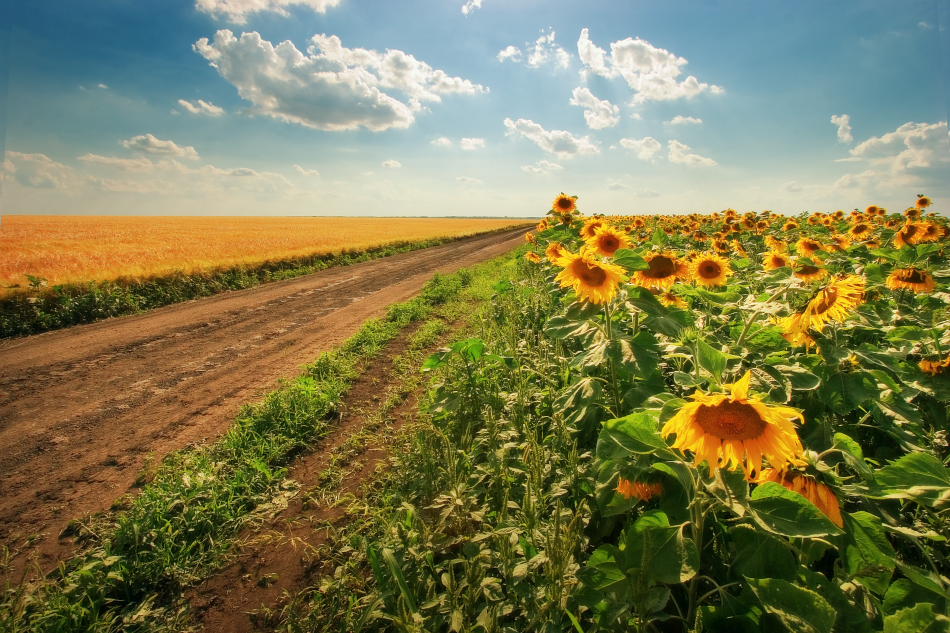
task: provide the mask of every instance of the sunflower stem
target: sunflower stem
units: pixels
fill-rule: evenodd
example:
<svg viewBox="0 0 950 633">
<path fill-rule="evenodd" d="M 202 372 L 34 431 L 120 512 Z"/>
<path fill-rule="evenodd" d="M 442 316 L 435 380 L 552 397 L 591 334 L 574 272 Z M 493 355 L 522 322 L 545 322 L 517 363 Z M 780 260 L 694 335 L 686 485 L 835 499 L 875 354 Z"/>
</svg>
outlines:
<svg viewBox="0 0 950 633">
<path fill-rule="evenodd" d="M 613 341 L 612 314 L 610 307 L 610 302 L 604 303 L 605 329 L 607 339 L 608 359 L 608 366 L 610 377 L 610 382 L 613 399 L 614 411 L 615 417 L 620 417 L 621 413 L 621 402 L 616 369 L 614 360 L 610 353 L 610 349 Z"/>
<path fill-rule="evenodd" d="M 748 319 L 736 343 L 735 347 L 740 348 L 752 325 L 761 313 L 763 308 L 759 307 L 753 312 Z M 777 291 L 764 302 L 766 304 L 770 303 L 786 292 L 791 287 L 790 283 Z"/>
</svg>

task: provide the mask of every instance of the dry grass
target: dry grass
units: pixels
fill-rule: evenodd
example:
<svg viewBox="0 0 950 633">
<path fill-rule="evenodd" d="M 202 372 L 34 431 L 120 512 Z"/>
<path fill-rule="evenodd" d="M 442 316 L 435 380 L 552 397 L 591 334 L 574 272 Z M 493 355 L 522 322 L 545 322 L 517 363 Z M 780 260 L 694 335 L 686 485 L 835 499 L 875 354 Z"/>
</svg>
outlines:
<svg viewBox="0 0 950 633">
<path fill-rule="evenodd" d="M 26 274 L 46 278 L 50 284 L 154 275 L 180 270 L 186 272 L 226 265 L 256 263 L 261 261 L 366 248 L 394 242 L 465 235 L 518 224 L 515 220 L 425 218 L 263 217 L 28 216 L 3 216 L 0 231 L 0 287 L 28 284 Z"/>
</svg>

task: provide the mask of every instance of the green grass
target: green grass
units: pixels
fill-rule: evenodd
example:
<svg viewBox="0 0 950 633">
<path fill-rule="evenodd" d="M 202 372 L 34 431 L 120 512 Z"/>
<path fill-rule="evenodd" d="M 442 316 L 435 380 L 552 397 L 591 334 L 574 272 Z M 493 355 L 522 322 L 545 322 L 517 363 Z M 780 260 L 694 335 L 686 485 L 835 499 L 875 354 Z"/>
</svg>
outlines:
<svg viewBox="0 0 950 633">
<path fill-rule="evenodd" d="M 467 311 L 467 307 L 500 265 L 497 261 L 432 279 L 417 298 L 391 307 L 385 318 L 369 321 L 337 350 L 321 355 L 298 379 L 288 382 L 257 405 L 245 407 L 230 430 L 215 443 L 170 454 L 138 495 L 126 501 L 126 507 L 79 530 L 86 549 L 35 587 L 7 587 L 0 609 L 0 630 L 58 632 L 179 630 L 187 615 L 179 600 L 182 590 L 208 575 L 223 561 L 239 531 L 268 508 L 287 486 L 287 467 L 295 455 L 333 430 L 336 412 L 346 392 L 366 360 L 376 355 L 408 324 L 423 321 L 437 310 L 441 318 L 455 318 Z M 441 326 L 423 322 L 413 340 L 433 340 Z"/>
</svg>

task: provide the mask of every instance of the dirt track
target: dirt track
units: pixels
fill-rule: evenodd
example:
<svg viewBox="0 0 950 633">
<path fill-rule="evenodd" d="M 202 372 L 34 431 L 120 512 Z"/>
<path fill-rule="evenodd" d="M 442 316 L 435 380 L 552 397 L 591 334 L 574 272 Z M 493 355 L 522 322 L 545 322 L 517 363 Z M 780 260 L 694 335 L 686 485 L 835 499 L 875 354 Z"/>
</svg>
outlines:
<svg viewBox="0 0 950 633">
<path fill-rule="evenodd" d="M 216 437 L 227 428 L 243 403 L 253 401 L 274 388 L 276 379 L 298 375 L 300 366 L 354 333 L 366 319 L 382 315 L 390 304 L 410 298 L 437 272 L 450 272 L 508 251 L 519 243 L 525 228 L 466 240 L 167 307 L 146 313 L 0 343 L 0 545 L 35 553 L 46 570 L 73 547 L 57 537 L 71 520 L 108 508 L 116 498 L 129 491 L 144 464 L 188 444 Z"/>
</svg>

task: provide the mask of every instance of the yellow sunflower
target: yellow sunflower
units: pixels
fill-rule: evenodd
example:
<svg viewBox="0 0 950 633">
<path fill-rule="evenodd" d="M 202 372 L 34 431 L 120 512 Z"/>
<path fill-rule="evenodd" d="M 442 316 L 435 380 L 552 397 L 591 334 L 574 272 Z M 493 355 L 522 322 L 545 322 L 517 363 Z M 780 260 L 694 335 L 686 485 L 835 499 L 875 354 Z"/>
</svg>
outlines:
<svg viewBox="0 0 950 633">
<path fill-rule="evenodd" d="M 528 261 L 535 263 L 539 263 L 543 261 L 539 254 L 533 251 L 529 251 L 525 253 L 524 258 Z"/>
<path fill-rule="evenodd" d="M 545 253 L 548 260 L 552 263 L 560 265 L 560 260 L 565 257 L 574 256 L 571 252 L 559 242 L 555 241 L 550 243 L 547 247 Z"/>
<path fill-rule="evenodd" d="M 929 207 L 932 203 L 932 200 L 927 196 L 922 195 L 918 195 L 916 203 L 916 207 L 922 209 Z"/>
<path fill-rule="evenodd" d="M 843 322 L 863 300 L 866 282 L 862 277 L 855 275 L 850 275 L 833 280 L 812 298 L 803 312 L 804 326 L 819 330 L 828 322 L 834 320 Z"/>
<path fill-rule="evenodd" d="M 674 448 L 693 451 L 695 465 L 705 461 L 713 474 L 719 468 L 741 467 L 749 478 L 761 470 L 763 456 L 775 468 L 799 463 L 803 450 L 793 420 L 804 422 L 802 413 L 789 407 L 765 404 L 758 398 L 748 394 L 752 372 L 747 372 L 740 380 L 729 386 L 731 394 L 706 394 L 697 390 L 691 397 L 693 401 L 683 406 L 663 427 L 661 433 L 666 437 L 675 434 Z"/>
<path fill-rule="evenodd" d="M 606 225 L 595 228 L 594 236 L 586 240 L 586 243 L 599 254 L 606 257 L 612 257 L 616 251 L 622 248 L 628 248 L 630 245 L 630 240 L 626 234 Z"/>
<path fill-rule="evenodd" d="M 569 287 L 573 289 L 581 300 L 597 304 L 603 304 L 609 302 L 616 294 L 618 286 L 625 276 L 626 271 L 618 265 L 599 261 L 588 251 L 582 251 L 579 255 L 569 254 L 556 262 L 564 269 L 555 277 L 562 287 Z"/>
<path fill-rule="evenodd" d="M 594 237 L 598 229 L 606 226 L 606 223 L 602 220 L 594 218 L 585 222 L 580 232 L 581 237 L 586 240 Z"/>
<path fill-rule="evenodd" d="M 771 235 L 765 237 L 764 243 L 773 251 L 776 252 L 787 252 L 788 246 L 786 242 Z"/>
<path fill-rule="evenodd" d="M 764 269 L 768 271 L 784 267 L 790 267 L 791 263 L 791 258 L 780 252 L 772 251 L 765 256 L 763 263 Z"/>
<path fill-rule="evenodd" d="M 872 234 L 874 230 L 873 226 L 867 222 L 861 221 L 854 224 L 849 231 L 850 236 L 855 239 L 864 239 Z"/>
<path fill-rule="evenodd" d="M 950 354 L 945 359 L 936 361 L 935 360 L 923 359 L 918 364 L 919 368 L 925 373 L 934 376 L 941 374 L 950 367 Z"/>
<path fill-rule="evenodd" d="M 916 293 L 927 292 L 932 292 L 936 287 L 936 283 L 933 277 L 929 272 L 916 268 L 912 267 L 910 268 L 902 268 L 893 270 L 887 278 L 885 283 L 887 287 L 893 290 L 902 289 L 909 289 Z"/>
<path fill-rule="evenodd" d="M 922 224 L 908 221 L 894 236 L 894 247 L 898 249 L 902 248 L 906 245 L 911 245 L 918 244 L 925 233 L 924 228 Z"/>
<path fill-rule="evenodd" d="M 795 346 L 804 346 L 807 348 L 816 345 L 815 339 L 808 334 L 808 323 L 803 313 L 795 313 L 789 316 L 779 319 L 777 324 L 782 330 L 783 337 L 791 344 Z"/>
<path fill-rule="evenodd" d="M 568 196 L 562 192 L 562 193 L 557 196 L 552 204 L 552 211 L 562 215 L 569 215 L 575 212 L 577 208 L 576 205 L 577 196 Z"/>
<path fill-rule="evenodd" d="M 525 242 L 528 243 L 532 243 L 532 244 L 536 242 L 536 239 L 535 234 L 529 231 L 530 232 L 525 233 L 524 238 Z"/>
<path fill-rule="evenodd" d="M 795 246 L 797 251 L 800 255 L 808 257 L 824 249 L 823 245 L 816 240 L 809 238 L 802 238 L 797 241 Z"/>
<path fill-rule="evenodd" d="M 657 252 L 644 256 L 650 268 L 635 271 L 631 280 L 635 284 L 648 288 L 663 289 L 669 288 L 678 280 L 685 279 L 688 275 L 687 266 L 672 254 L 667 252 Z"/>
<path fill-rule="evenodd" d="M 664 305 L 668 307 L 674 307 L 683 309 L 687 309 L 688 305 L 685 300 L 681 297 L 672 293 L 671 291 L 667 290 L 667 291 L 660 293 L 657 298 Z"/>
<path fill-rule="evenodd" d="M 805 264 L 795 267 L 794 272 L 795 276 L 805 281 L 814 281 L 822 279 L 828 274 L 827 270 L 818 266 L 809 264 Z"/>
<path fill-rule="evenodd" d="M 773 482 L 778 483 L 788 489 L 801 495 L 807 499 L 840 528 L 844 527 L 843 519 L 840 508 L 840 502 L 832 489 L 809 475 L 793 471 L 781 470 L 773 468 L 765 468 L 757 478 L 757 483 Z"/>
<path fill-rule="evenodd" d="M 690 263 L 690 272 L 693 279 L 696 283 L 706 286 L 720 286 L 725 284 L 728 278 L 732 275 L 732 271 L 729 262 L 725 259 L 714 253 L 703 253 L 696 256 Z"/>
<path fill-rule="evenodd" d="M 627 499 L 631 499 L 635 498 L 641 501 L 647 501 L 662 494 L 663 492 L 663 486 L 659 483 L 637 482 L 625 479 L 621 477 L 615 490 Z"/>
</svg>

